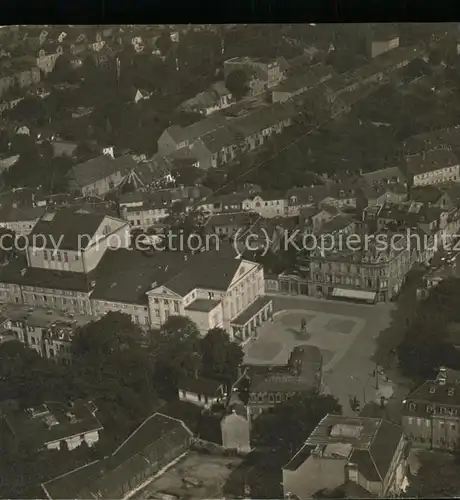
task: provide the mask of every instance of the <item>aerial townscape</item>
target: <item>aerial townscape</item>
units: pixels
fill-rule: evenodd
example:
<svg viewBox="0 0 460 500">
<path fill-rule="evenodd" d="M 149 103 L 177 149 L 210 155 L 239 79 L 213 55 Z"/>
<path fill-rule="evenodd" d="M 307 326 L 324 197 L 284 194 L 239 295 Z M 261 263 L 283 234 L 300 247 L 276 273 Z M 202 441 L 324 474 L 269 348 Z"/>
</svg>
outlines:
<svg viewBox="0 0 460 500">
<path fill-rule="evenodd" d="M 72 25 L 0 25 L 0 498 L 59 500 L 112 499 L 160 500 L 460 497 L 460 243 L 460 32 L 458 23 L 390 24 L 304 24 Z"/>
</svg>

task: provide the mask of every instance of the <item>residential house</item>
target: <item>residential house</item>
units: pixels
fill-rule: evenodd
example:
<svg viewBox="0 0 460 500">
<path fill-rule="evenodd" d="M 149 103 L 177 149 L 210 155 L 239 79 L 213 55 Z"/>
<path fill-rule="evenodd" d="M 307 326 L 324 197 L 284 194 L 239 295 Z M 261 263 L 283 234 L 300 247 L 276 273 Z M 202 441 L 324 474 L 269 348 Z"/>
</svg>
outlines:
<svg viewBox="0 0 460 500">
<path fill-rule="evenodd" d="M 71 363 L 72 355 L 71 342 L 76 329 L 90 322 L 93 318 L 89 316 L 69 314 L 53 309 L 42 307 L 36 307 L 31 310 L 29 306 L 13 306 L 5 310 L 5 314 L 9 317 L 11 331 L 13 331 L 18 340 L 37 352 L 40 356 L 54 361 L 61 364 L 68 365 Z"/>
<path fill-rule="evenodd" d="M 236 143 L 242 153 L 248 152 L 262 146 L 272 134 L 279 134 L 286 128 L 292 125 L 296 113 L 295 106 L 289 102 L 284 103 L 277 103 L 270 105 L 257 107 L 252 111 L 234 118 L 230 120 L 229 125 L 236 135 Z"/>
<path fill-rule="evenodd" d="M 300 209 L 299 220 L 299 228 L 305 233 L 317 234 L 325 224 L 339 214 L 339 210 L 335 207 L 326 205 L 321 208 L 317 208 L 316 206 L 304 207 Z"/>
<path fill-rule="evenodd" d="M 277 86 L 271 89 L 272 102 L 283 102 L 305 92 L 311 88 L 324 82 L 331 78 L 335 73 L 332 67 L 319 64 L 312 66 L 310 66 L 301 73 L 299 72 L 293 76 L 289 77 Z"/>
<path fill-rule="evenodd" d="M 137 164 L 130 155 L 114 158 L 109 155 L 104 154 L 72 167 L 67 176 L 69 183 L 69 188 L 73 191 L 85 196 L 103 196 L 117 187 L 122 183 L 125 177 Z"/>
<path fill-rule="evenodd" d="M 176 201 L 180 201 L 181 198 L 174 198 L 173 193 L 164 189 L 163 191 L 156 191 L 152 193 L 129 193 L 121 198 L 119 204 L 121 217 L 129 222 L 131 227 L 146 230 L 155 224 L 162 221 L 169 216 L 171 207 Z"/>
<path fill-rule="evenodd" d="M 228 107 L 232 105 L 235 101 L 230 91 L 225 86 L 225 82 L 220 81 L 213 84 L 211 86 L 207 91 L 199 93 L 194 97 L 183 102 L 179 107 L 184 111 L 198 113 L 207 116 L 215 112 Z"/>
<path fill-rule="evenodd" d="M 460 376 L 457 372 L 441 367 L 436 380 L 426 381 L 410 393 L 403 402 L 404 406 L 402 420 L 402 425 L 405 433 L 415 447 L 452 451 L 457 448 L 460 436 L 459 432 L 460 420 Z"/>
<path fill-rule="evenodd" d="M 57 46 L 52 43 L 42 45 L 38 51 L 37 59 L 36 60 L 36 64 L 41 71 L 46 74 L 51 73 L 54 69 L 57 60 L 63 53 L 63 47 L 60 45 Z"/>
<path fill-rule="evenodd" d="M 181 420 L 156 412 L 148 418 L 108 457 L 88 464 L 56 478 L 41 485 L 46 496 L 51 500 L 70 497 L 81 500 L 94 497 L 101 499 L 124 498 L 143 483 L 189 450 L 193 435 L 189 428 Z"/>
<path fill-rule="evenodd" d="M 330 491 L 348 483 L 355 483 L 366 490 L 369 497 L 374 496 L 383 498 L 399 494 L 402 489 L 406 475 L 406 453 L 407 443 L 401 428 L 395 424 L 378 418 L 350 417 L 328 414 L 320 421 L 303 446 L 283 468 L 283 487 L 286 498 L 294 496 L 300 499 L 311 498 L 325 490 Z"/>
<path fill-rule="evenodd" d="M 369 172 L 367 172 L 362 174 L 362 178 L 370 185 L 391 184 L 403 184 L 406 182 L 406 178 L 399 167 L 391 167 Z"/>
<path fill-rule="evenodd" d="M 204 224 L 204 228 L 207 234 L 216 234 L 220 237 L 230 239 L 241 234 L 254 224 L 259 217 L 259 215 L 254 212 L 231 212 L 215 214 L 211 215 Z"/>
<path fill-rule="evenodd" d="M 17 236 L 23 236 L 27 235 L 31 232 L 38 221 L 43 215 L 45 211 L 45 207 L 27 207 L 13 208 L 6 207 L 0 210 L 0 226 L 14 232 Z"/>
<path fill-rule="evenodd" d="M 428 185 L 424 186 L 420 186 L 414 187 L 410 190 L 410 199 L 415 202 L 423 203 L 429 206 L 437 207 L 445 209 L 451 209 L 455 206 L 447 191 L 444 191 L 438 187 L 434 185 Z"/>
<path fill-rule="evenodd" d="M 187 377 L 180 380 L 177 385 L 179 398 L 180 401 L 184 401 L 192 403 L 204 408 L 210 408 L 215 404 L 222 402 L 225 398 L 224 383 L 200 377 Z"/>
<path fill-rule="evenodd" d="M 444 148 L 442 149 L 435 149 L 415 155 L 411 156 L 407 158 L 407 167 L 410 177 L 410 182 L 412 186 L 432 185 L 452 181 L 456 182 L 460 180 L 460 167 L 458 159 L 451 149 Z"/>
<path fill-rule="evenodd" d="M 64 442 L 67 449 L 71 451 L 79 446 L 84 442 L 90 447 L 94 446 L 98 441 L 103 427 L 96 415 L 97 409 L 94 403 L 78 400 L 70 403 L 46 402 L 39 406 L 11 412 L 3 415 L 3 419 L 6 425 L 6 429 L 11 433 L 18 447 L 26 445 L 32 446 L 37 449 L 62 450 Z"/>
<path fill-rule="evenodd" d="M 323 361 L 321 351 L 315 346 L 302 345 L 294 348 L 285 366 L 261 367 L 255 365 L 249 367 L 250 387 L 249 391 L 248 412 L 251 418 L 255 418 L 267 410 L 299 393 L 320 392 L 322 387 L 322 375 Z"/>
<path fill-rule="evenodd" d="M 273 192 L 266 191 L 254 195 L 246 199 L 243 203 L 243 210 L 251 211 L 257 213 L 262 217 L 266 218 L 283 217 L 287 214 L 287 200 L 283 194 L 278 192 L 273 191 Z"/>
<path fill-rule="evenodd" d="M 250 78 L 249 85 L 249 91 L 250 95 L 255 96 L 261 94 L 267 89 L 276 86 L 283 78 L 283 73 L 281 70 L 279 62 L 275 59 L 268 59 L 262 58 L 252 59 L 248 57 L 235 57 L 224 62 L 224 70 L 225 78 L 227 78 L 229 74 L 236 70 L 242 70 L 246 72 Z"/>
<path fill-rule="evenodd" d="M 148 161 L 139 162 L 127 175 L 124 182 L 133 185 L 135 189 L 144 188 L 160 188 L 173 183 L 175 179 L 173 175 L 174 163 L 173 159 L 167 156 L 156 154 Z"/>
<path fill-rule="evenodd" d="M 197 209 L 204 213 L 217 214 L 224 212 L 231 212 L 235 213 L 243 211 L 243 203 L 246 198 L 246 194 L 237 192 L 239 193 L 232 193 L 224 195 L 215 195 L 207 197 L 199 203 L 197 205 Z"/>
</svg>

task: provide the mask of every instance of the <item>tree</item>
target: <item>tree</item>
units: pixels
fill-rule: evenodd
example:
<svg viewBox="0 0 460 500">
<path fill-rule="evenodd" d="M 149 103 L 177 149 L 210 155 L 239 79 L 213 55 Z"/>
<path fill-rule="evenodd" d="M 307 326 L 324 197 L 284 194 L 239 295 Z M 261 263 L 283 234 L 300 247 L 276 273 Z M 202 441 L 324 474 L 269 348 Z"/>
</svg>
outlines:
<svg viewBox="0 0 460 500">
<path fill-rule="evenodd" d="M 241 99 L 248 93 L 249 87 L 249 80 L 248 76 L 245 71 L 241 69 L 238 69 L 231 72 L 227 77 L 226 82 L 226 86 L 235 98 L 237 100 Z"/>
<path fill-rule="evenodd" d="M 65 392 L 64 368 L 49 360 L 40 357 L 36 351 L 29 348 L 24 344 L 18 341 L 10 341 L 0 345 L 0 400 L 16 399 L 21 407 L 28 407 L 43 403 L 44 399 L 54 399 L 59 400 Z"/>
<path fill-rule="evenodd" d="M 71 375 L 68 380 L 69 391 L 73 393 L 73 397 L 89 398 L 95 401 L 105 418 L 103 424 L 116 434 L 121 434 L 130 429 L 152 412 L 157 400 L 153 382 L 154 372 L 154 364 L 151 356 L 145 345 L 145 339 L 140 328 L 132 323 L 129 316 L 118 312 L 110 312 L 101 319 L 87 324 L 77 331 L 72 342 L 73 361 Z"/>
<path fill-rule="evenodd" d="M 282 404 L 278 404 L 270 410 L 261 414 L 254 422 L 253 435 L 255 444 L 277 448 L 284 451 L 288 450 L 292 455 L 300 448 L 322 418 L 328 413 L 341 414 L 343 409 L 336 398 L 330 395 L 324 395 L 313 393 L 302 393 L 294 396 Z"/>
<path fill-rule="evenodd" d="M 202 371 L 203 375 L 209 378 L 221 380 L 230 385 L 237 378 L 238 368 L 242 362 L 244 355 L 242 348 L 237 343 L 230 341 L 228 333 L 223 329 L 218 327 L 209 330 L 206 336 L 200 340 L 200 348 L 203 368 Z"/>
<path fill-rule="evenodd" d="M 150 349 L 153 354 L 156 363 L 155 374 L 155 379 L 161 390 L 161 394 L 166 397 L 171 398 L 177 396 L 177 384 L 180 378 L 187 376 L 196 376 L 200 372 L 201 366 L 201 355 L 199 349 L 199 343 L 200 333 L 196 324 L 188 318 L 183 316 L 175 315 L 169 317 L 167 321 L 163 324 L 161 328 L 152 332 Z"/>
<path fill-rule="evenodd" d="M 458 472 L 458 465 L 452 455 L 436 453 L 421 452 L 419 456 L 421 463 L 421 467 L 417 474 L 412 476 L 409 486 L 402 498 L 458 498 L 460 495 L 460 484 Z"/>
<path fill-rule="evenodd" d="M 155 44 L 162 56 L 166 57 L 171 49 L 173 45 L 173 43 L 168 33 L 163 32 L 155 41 Z"/>
</svg>

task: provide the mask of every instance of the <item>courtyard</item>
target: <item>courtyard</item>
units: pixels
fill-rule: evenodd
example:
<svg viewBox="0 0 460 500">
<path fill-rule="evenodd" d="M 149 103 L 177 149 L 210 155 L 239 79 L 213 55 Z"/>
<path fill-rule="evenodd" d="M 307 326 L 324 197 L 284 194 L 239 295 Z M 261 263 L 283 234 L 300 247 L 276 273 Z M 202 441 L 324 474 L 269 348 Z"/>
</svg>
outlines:
<svg viewBox="0 0 460 500">
<path fill-rule="evenodd" d="M 140 499 L 159 498 L 163 495 L 172 495 L 182 500 L 202 498 L 221 498 L 223 487 L 232 473 L 242 462 L 242 458 L 208 454 L 203 454 L 195 451 L 191 451 L 181 460 L 167 470 L 137 494 L 135 498 Z"/>
<path fill-rule="evenodd" d="M 257 337 L 244 345 L 244 363 L 250 365 L 286 365 L 293 348 L 302 345 L 311 345 L 319 348 L 323 357 L 323 391 L 337 397 L 342 405 L 345 414 L 352 412 L 349 403 L 351 397 L 356 397 L 363 403 L 379 400 L 380 396 L 391 397 L 393 391 L 391 383 L 384 375 L 377 382 L 374 375 L 377 367 L 372 359 L 377 347 L 377 341 L 379 334 L 390 326 L 393 304 L 364 305 L 298 297 L 273 297 L 273 322 L 266 322 L 259 328 Z"/>
</svg>

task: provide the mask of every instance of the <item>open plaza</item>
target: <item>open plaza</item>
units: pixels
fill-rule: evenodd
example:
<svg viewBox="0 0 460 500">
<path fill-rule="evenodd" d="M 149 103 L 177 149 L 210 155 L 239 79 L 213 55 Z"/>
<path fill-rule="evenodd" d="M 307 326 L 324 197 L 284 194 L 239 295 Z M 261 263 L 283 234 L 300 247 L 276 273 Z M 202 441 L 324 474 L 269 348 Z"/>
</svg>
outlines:
<svg viewBox="0 0 460 500">
<path fill-rule="evenodd" d="M 379 400 L 382 395 L 388 398 L 393 394 L 392 382 L 382 375 L 377 384 L 374 372 L 378 368 L 373 360 L 379 334 L 390 326 L 393 304 L 381 304 L 377 306 L 335 302 L 299 297 L 273 297 L 274 316 L 272 322 L 263 323 L 258 332 L 258 338 L 244 344 L 244 363 L 250 365 L 285 365 L 293 348 L 302 345 L 311 345 L 319 348 L 323 357 L 323 391 L 338 397 L 345 413 L 351 412 L 349 402 L 351 397 L 355 397 L 363 403 Z"/>
</svg>

